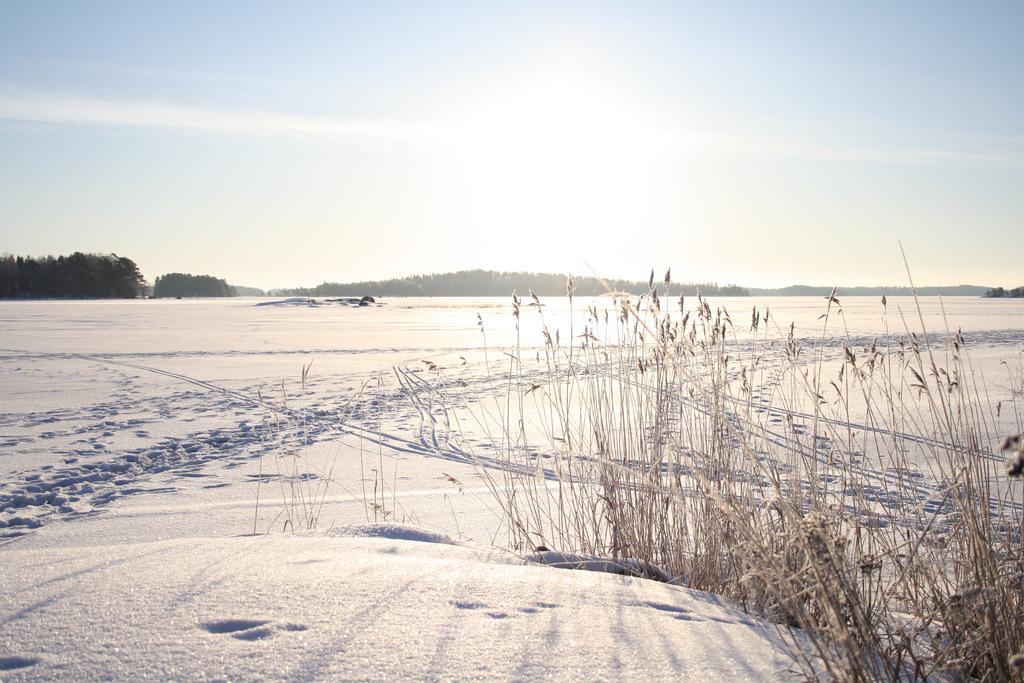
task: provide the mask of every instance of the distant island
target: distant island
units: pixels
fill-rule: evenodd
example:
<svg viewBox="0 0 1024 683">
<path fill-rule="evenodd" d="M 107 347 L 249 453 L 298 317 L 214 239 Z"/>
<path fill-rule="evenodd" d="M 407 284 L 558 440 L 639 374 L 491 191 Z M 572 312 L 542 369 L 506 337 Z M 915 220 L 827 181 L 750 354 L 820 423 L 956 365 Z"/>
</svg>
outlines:
<svg viewBox="0 0 1024 683">
<path fill-rule="evenodd" d="M 377 296 L 506 296 L 515 290 L 524 295 L 532 289 L 538 296 L 561 296 L 566 294 L 566 277 L 560 274 L 482 270 L 466 270 L 440 274 L 420 275 L 384 280 L 343 283 L 325 282 L 315 287 L 270 290 L 271 295 L 319 297 L 372 295 Z M 832 286 L 793 285 L 779 288 L 753 288 L 734 284 L 720 285 L 716 283 L 671 282 L 670 293 L 692 296 L 699 292 L 704 296 L 828 296 L 833 290 Z M 641 294 L 649 291 L 649 280 L 636 281 L 585 276 L 574 278 L 575 293 L 581 296 L 596 296 L 613 291 Z M 975 285 L 918 287 L 917 294 L 921 296 L 1003 296 L 991 292 L 1005 290 Z M 836 294 L 844 296 L 912 296 L 913 290 L 907 286 L 837 287 Z M 655 282 L 662 282 L 657 276 Z"/>
<path fill-rule="evenodd" d="M 477 269 L 437 274 L 427 274 L 381 280 L 343 283 L 326 282 L 314 287 L 283 288 L 266 291 L 256 288 L 232 285 L 217 276 L 174 272 L 158 276 L 151 288 L 133 260 L 118 255 L 75 252 L 67 256 L 30 257 L 0 254 L 0 299 L 72 299 L 162 297 L 174 298 L 256 296 L 323 297 L 378 297 L 509 296 L 513 290 L 525 297 L 531 290 L 539 296 L 565 296 L 567 276 L 552 273 L 510 272 Z M 832 286 L 793 285 L 777 288 L 759 288 L 711 282 L 670 282 L 669 295 L 721 297 L 774 296 L 828 296 L 833 290 Z M 592 276 L 580 276 L 573 279 L 574 293 L 580 296 L 596 296 L 612 292 L 623 292 L 636 295 L 648 292 L 651 283 L 662 284 L 665 278 L 653 276 L 646 280 L 605 279 Z M 994 298 L 1024 297 L 1024 286 L 1010 289 L 972 285 L 917 287 L 917 294 L 923 296 L 968 296 Z M 909 296 L 914 292 L 907 286 L 840 287 L 835 290 L 839 296 Z"/>
<path fill-rule="evenodd" d="M 157 277 L 150 293 L 154 298 L 172 297 L 177 298 L 197 298 L 249 296 L 263 297 L 267 294 L 264 290 L 256 288 L 232 285 L 228 284 L 226 280 L 209 275 L 195 275 L 187 273 L 170 273 Z"/>
<path fill-rule="evenodd" d="M 0 256 L 0 298 L 8 299 L 31 298 L 74 299 L 117 298 L 135 298 L 143 295 L 146 287 L 145 279 L 135 262 L 128 258 L 112 254 L 90 254 L 75 252 L 67 256 L 47 256 L 37 258 L 7 254 Z"/>
<path fill-rule="evenodd" d="M 523 272 L 503 272 L 487 270 L 468 270 L 449 273 L 412 276 L 387 280 L 344 283 L 325 282 L 315 287 L 273 290 L 271 294 L 285 296 L 397 296 L 508 296 L 514 290 L 525 296 L 531 289 L 539 296 L 564 296 L 566 292 L 566 276 L 559 274 Z M 574 293 L 580 296 L 596 296 L 612 291 L 640 294 L 649 291 L 649 281 L 606 280 L 594 277 L 576 277 L 574 281 Z M 672 283 L 673 294 L 695 295 L 698 290 L 705 296 L 747 296 L 751 293 L 745 288 L 732 284 L 722 286 L 715 283 Z"/>
<path fill-rule="evenodd" d="M 129 258 L 113 254 L 75 252 L 69 255 L 35 257 L 0 254 L 0 299 L 84 299 L 137 298 L 149 295 L 161 297 L 196 297 L 265 296 L 266 292 L 261 289 L 231 286 L 224 280 L 213 276 L 172 273 L 157 277 L 153 287 L 149 286 L 136 263 Z"/>
<path fill-rule="evenodd" d="M 997 287 L 987 290 L 983 296 L 987 298 L 1024 298 L 1024 285 L 1010 290 L 1007 290 L 1001 287 Z"/>
<path fill-rule="evenodd" d="M 750 294 L 754 296 L 829 296 L 833 288 L 829 286 L 792 285 L 779 288 L 749 288 Z M 913 296 L 915 290 L 906 286 L 858 286 L 850 287 L 838 286 L 836 290 L 836 296 Z M 953 286 L 926 286 L 916 288 L 917 296 L 985 296 L 990 289 L 984 286 L 970 285 L 955 285 Z"/>
<path fill-rule="evenodd" d="M 232 297 L 237 296 L 237 289 L 230 285 L 224 280 L 208 275 L 195 275 L 184 273 L 170 273 L 156 278 L 153 288 L 153 296 L 158 298 L 167 297 Z"/>
</svg>

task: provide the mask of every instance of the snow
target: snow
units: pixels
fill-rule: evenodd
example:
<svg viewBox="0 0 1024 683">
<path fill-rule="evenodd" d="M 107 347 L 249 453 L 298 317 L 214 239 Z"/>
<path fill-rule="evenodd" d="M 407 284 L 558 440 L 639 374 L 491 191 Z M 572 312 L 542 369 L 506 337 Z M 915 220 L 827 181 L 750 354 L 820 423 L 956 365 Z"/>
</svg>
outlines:
<svg viewBox="0 0 1024 683">
<path fill-rule="evenodd" d="M 377 538 L 452 545 L 459 544 L 447 535 L 429 531 L 409 525 L 390 523 L 378 523 L 376 524 L 355 525 L 336 532 L 328 532 L 328 535 Z"/>
<path fill-rule="evenodd" d="M 487 395 L 490 379 L 477 314 L 482 316 L 492 363 L 515 337 L 506 300 L 399 300 L 384 307 L 253 305 L 253 301 L 0 302 L 5 328 L 0 353 L 0 679 L 244 679 L 633 678 L 766 679 L 787 677 L 790 665 L 780 631 L 716 597 L 648 578 L 653 567 L 545 550 L 521 556 L 505 548 L 501 517 L 482 472 L 502 468 L 501 460 L 476 459 L 465 447 L 485 454 L 488 439 L 468 426 L 465 439 L 456 441 L 433 402 L 435 390 L 466 401 Z M 997 360 L 1019 352 L 1024 336 L 1024 302 L 1008 300 L 947 300 L 948 317 L 961 325 L 979 364 L 1005 374 Z M 770 304 L 777 319 L 797 318 L 798 328 L 813 329 L 819 301 L 790 300 L 726 302 L 732 307 Z M 844 300 L 851 339 L 878 335 L 878 302 Z M 550 301 L 543 311 L 550 325 L 567 329 L 570 312 L 563 301 Z M 522 316 L 524 347 L 541 343 L 531 312 Z M 942 310 L 929 301 L 926 319 L 941 330 Z M 577 331 L 586 301 L 576 301 Z"/>
<path fill-rule="evenodd" d="M 562 569 L 581 570 L 652 579 L 666 583 L 675 583 L 675 581 L 659 568 L 647 562 L 628 558 L 613 560 L 608 558 L 582 554 L 561 552 L 548 550 L 544 550 L 524 556 L 527 561 Z"/>
<path fill-rule="evenodd" d="M 769 678 L 784 670 L 787 662 L 779 635 L 713 596 L 645 580 L 587 572 L 562 572 L 527 564 L 509 554 L 482 547 L 438 542 L 436 536 L 393 525 L 362 529 L 354 534 L 197 538 L 72 548 L 6 549 L 2 646 L 8 661 L 9 678 L 117 679 L 332 679 L 542 678 L 576 679 L 632 677 Z"/>
<path fill-rule="evenodd" d="M 319 305 L 317 301 L 309 297 L 290 297 L 282 300 L 262 301 L 253 304 L 260 307 L 267 306 L 315 306 Z"/>
</svg>

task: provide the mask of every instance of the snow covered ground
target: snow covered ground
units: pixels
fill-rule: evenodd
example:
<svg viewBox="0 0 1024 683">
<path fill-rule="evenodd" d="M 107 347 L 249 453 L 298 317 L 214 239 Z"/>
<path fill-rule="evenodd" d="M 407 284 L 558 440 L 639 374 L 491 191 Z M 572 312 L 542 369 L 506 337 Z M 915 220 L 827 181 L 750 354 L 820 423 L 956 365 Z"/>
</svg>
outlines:
<svg viewBox="0 0 1024 683">
<path fill-rule="evenodd" d="M 6 549 L 1 671 L 4 678 L 249 680 L 254 679 L 523 679 L 662 678 L 691 676 L 702 679 L 770 677 L 786 667 L 781 641 L 771 630 L 711 596 L 645 580 L 527 565 L 513 556 L 480 546 L 460 545 L 401 527 L 385 525 L 313 535 L 210 536 L 96 545 Z"/>
<path fill-rule="evenodd" d="M 778 631 L 712 596 L 644 579 L 542 566 L 505 550 L 501 518 L 474 462 L 407 394 L 392 367 L 404 368 L 407 381 L 423 376 L 463 398 L 483 395 L 489 390 L 482 322 L 492 364 L 514 337 L 507 301 L 488 299 L 392 300 L 378 306 L 259 306 L 258 301 L 0 302 L 0 567 L 0 679 L 517 678 L 724 677 L 760 679 L 786 676 L 789 663 Z M 992 381 L 993 400 L 1011 389 L 1001 360 L 1019 358 L 1024 335 L 1024 301 L 959 299 L 944 302 L 951 327 L 960 327 Z M 728 302 L 737 320 L 753 305 L 770 305 L 777 321 L 796 319 L 798 332 L 813 333 L 822 302 L 809 299 Z M 845 324 L 852 338 L 869 340 L 880 332 L 877 300 L 844 300 Z M 567 333 L 569 314 L 564 302 L 549 302 L 548 324 Z M 926 321 L 932 330 L 946 329 L 936 300 L 927 300 Z M 525 312 L 522 333 L 524 346 L 539 345 L 539 331 Z M 578 335 L 586 302 L 577 302 L 575 329 Z"/>
</svg>

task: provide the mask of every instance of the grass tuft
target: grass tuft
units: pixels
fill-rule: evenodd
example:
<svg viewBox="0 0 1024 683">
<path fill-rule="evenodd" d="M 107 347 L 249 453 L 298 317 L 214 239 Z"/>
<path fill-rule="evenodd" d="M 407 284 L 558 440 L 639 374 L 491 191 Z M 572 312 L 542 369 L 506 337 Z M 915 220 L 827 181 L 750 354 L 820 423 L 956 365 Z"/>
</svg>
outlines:
<svg viewBox="0 0 1024 683">
<path fill-rule="evenodd" d="M 490 444 L 487 461 L 502 460 L 502 468 L 480 468 L 502 510 L 511 547 L 526 552 L 541 548 L 649 565 L 673 582 L 722 595 L 779 624 L 792 640 L 794 656 L 807 676 L 851 680 L 951 677 L 1020 681 L 1024 627 L 1024 565 L 1021 488 L 1007 477 L 1020 477 L 1023 458 L 1019 436 L 1007 440 L 1008 466 L 1000 455 L 998 426 L 1011 418 L 1020 432 L 1019 391 L 994 406 L 961 332 L 929 333 L 918 305 L 914 325 L 898 310 L 898 332 L 890 331 L 891 301 L 878 303 L 886 333 L 867 343 L 847 333 L 841 300 L 834 293 L 822 302 L 821 333 L 810 339 L 797 337 L 793 324 L 780 326 L 768 310 L 754 310 L 743 325 L 702 297 L 673 306 L 669 273 L 661 284 L 649 277 L 650 293 L 636 298 L 617 295 L 606 308 L 589 307 L 583 331 L 571 329 L 567 340 L 547 326 L 540 304 L 530 313 L 513 294 L 516 345 L 487 373 L 493 396 L 470 410 Z M 525 315 L 539 315 L 544 347 L 524 353 L 518 331 Z M 566 290 L 571 311 L 573 290 L 571 279 Z"/>
</svg>

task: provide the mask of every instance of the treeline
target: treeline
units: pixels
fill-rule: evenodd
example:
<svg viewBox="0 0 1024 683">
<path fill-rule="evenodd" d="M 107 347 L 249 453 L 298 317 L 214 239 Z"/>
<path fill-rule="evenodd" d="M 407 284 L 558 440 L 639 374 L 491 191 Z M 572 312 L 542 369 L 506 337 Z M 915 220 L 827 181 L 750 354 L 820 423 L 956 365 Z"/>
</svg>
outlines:
<svg viewBox="0 0 1024 683">
<path fill-rule="evenodd" d="M 156 277 L 153 289 L 153 297 L 232 297 L 237 296 L 237 290 L 223 279 L 207 275 L 195 275 L 183 273 L 171 273 Z"/>
<path fill-rule="evenodd" d="M 76 252 L 68 256 L 48 256 L 36 258 L 6 254 L 0 257 L 0 298 L 134 298 L 143 294 L 146 286 L 145 280 L 137 265 L 130 259 L 112 254 L 90 254 Z"/>
<path fill-rule="evenodd" d="M 1000 298 L 1004 297 L 1015 298 L 1024 298 L 1024 285 L 1010 290 L 1007 290 L 1002 287 L 997 287 L 990 289 L 985 292 L 984 297 L 993 298 Z"/>
<path fill-rule="evenodd" d="M 538 296 L 564 296 L 566 292 L 566 276 L 557 274 L 521 272 L 501 272 L 486 270 L 468 270 L 450 273 L 412 276 L 381 281 L 367 281 L 347 283 L 325 282 L 315 287 L 275 290 L 275 295 L 321 297 L 338 296 L 508 296 L 514 289 L 524 296 L 531 288 Z M 649 290 L 649 281 L 606 280 L 594 277 L 578 277 L 574 279 L 574 294 L 581 296 L 595 296 L 614 291 L 642 294 Z M 698 289 L 703 296 L 746 296 L 750 293 L 744 288 L 734 285 L 721 286 L 715 283 L 673 283 L 670 288 L 673 294 L 695 295 Z"/>
<path fill-rule="evenodd" d="M 833 288 L 829 286 L 792 285 L 787 287 L 777 288 L 749 288 L 750 293 L 755 296 L 829 296 Z M 915 293 L 912 288 L 905 286 L 866 286 L 844 287 L 836 287 L 837 296 L 911 296 Z M 983 296 L 987 290 L 985 286 L 969 285 L 957 285 L 955 286 L 932 286 L 918 287 L 916 293 L 920 296 Z"/>
</svg>

